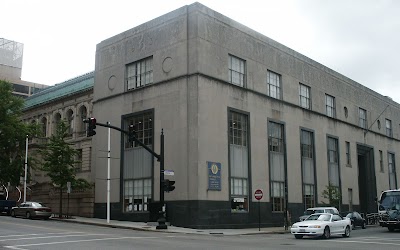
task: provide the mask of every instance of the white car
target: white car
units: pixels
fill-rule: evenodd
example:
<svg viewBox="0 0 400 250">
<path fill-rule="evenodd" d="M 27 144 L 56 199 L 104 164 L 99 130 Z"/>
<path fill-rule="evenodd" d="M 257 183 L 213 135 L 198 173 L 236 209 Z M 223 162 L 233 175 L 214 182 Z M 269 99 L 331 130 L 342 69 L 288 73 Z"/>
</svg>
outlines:
<svg viewBox="0 0 400 250">
<path fill-rule="evenodd" d="M 344 237 L 349 237 L 351 229 L 351 221 L 347 218 L 344 219 L 340 216 L 336 214 L 324 213 L 317 213 L 311 215 L 303 221 L 301 222 L 294 223 L 291 228 L 291 232 L 295 237 L 296 239 L 300 239 L 304 236 L 321 236 L 324 238 L 330 238 L 331 235 L 341 235 Z"/>
</svg>

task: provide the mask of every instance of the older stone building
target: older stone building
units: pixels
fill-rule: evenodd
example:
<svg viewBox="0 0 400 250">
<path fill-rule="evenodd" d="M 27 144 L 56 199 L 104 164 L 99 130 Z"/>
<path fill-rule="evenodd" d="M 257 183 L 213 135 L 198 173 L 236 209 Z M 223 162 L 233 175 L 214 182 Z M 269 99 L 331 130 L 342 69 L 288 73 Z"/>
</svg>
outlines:
<svg viewBox="0 0 400 250">
<path fill-rule="evenodd" d="M 72 144 L 74 148 L 78 150 L 77 160 L 79 163 L 74 167 L 79 168 L 77 178 L 84 178 L 94 184 L 92 173 L 92 164 L 91 160 L 92 148 L 91 138 L 86 136 L 86 127 L 82 120 L 91 116 L 93 107 L 92 102 L 93 95 L 94 73 L 91 72 L 48 88 L 26 99 L 25 103 L 23 121 L 30 123 L 35 123 L 40 125 L 42 132 L 42 136 L 29 138 L 29 149 L 34 150 L 38 146 L 46 141 L 55 131 L 58 121 L 65 120 L 69 127 L 68 134 L 68 142 Z M 31 168 L 31 181 L 28 186 L 31 191 L 30 199 L 42 201 L 52 207 L 53 211 L 57 213 L 59 206 L 59 193 L 55 187 L 51 185 L 49 177 L 43 172 Z M 76 190 L 72 187 L 68 209 L 70 214 L 89 217 L 93 217 L 94 189 L 84 191 Z M 64 197 L 63 208 L 64 214 L 67 210 L 67 195 L 65 191 Z"/>
<path fill-rule="evenodd" d="M 390 188 L 397 188 L 396 162 L 399 162 L 400 134 L 400 105 L 395 102 L 277 42 L 242 25 L 198 3 L 193 3 L 103 41 L 97 45 L 93 105 L 93 116 L 100 122 L 127 129 L 130 124 L 135 125 L 137 138 L 160 153 L 160 134 L 163 129 L 165 136 L 165 168 L 175 175 L 165 177 L 176 182 L 174 191 L 165 194 L 167 219 L 174 225 L 198 228 L 245 227 L 258 226 L 258 206 L 261 205 L 261 226 L 283 225 L 284 212 L 288 209 L 294 220 L 308 207 L 330 203 L 321 194 L 329 185 L 342 193 L 339 206 L 341 210 L 355 209 L 371 213 L 377 210 L 374 199 L 380 191 Z M 118 131 L 111 130 L 111 219 L 150 221 L 152 202 L 160 200 L 160 167 L 158 161 L 136 143 L 132 143 Z M 98 127 L 93 140 L 93 158 L 96 180 L 105 180 L 107 175 L 107 161 L 104 154 L 107 144 L 106 128 Z M 95 216 L 104 218 L 106 214 L 106 181 L 96 181 Z M 257 189 L 263 190 L 263 198 L 258 202 L 253 195 Z"/>
</svg>

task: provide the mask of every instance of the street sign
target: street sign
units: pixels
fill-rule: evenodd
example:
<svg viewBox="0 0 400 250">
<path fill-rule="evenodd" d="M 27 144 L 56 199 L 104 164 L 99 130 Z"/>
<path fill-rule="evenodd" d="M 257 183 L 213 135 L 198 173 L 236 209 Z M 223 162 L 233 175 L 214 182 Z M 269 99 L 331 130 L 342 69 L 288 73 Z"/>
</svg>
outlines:
<svg viewBox="0 0 400 250">
<path fill-rule="evenodd" d="M 257 200 L 261 200 L 263 197 L 263 191 L 261 189 L 257 189 L 254 194 L 254 196 Z"/>
<path fill-rule="evenodd" d="M 172 170 L 164 170 L 164 175 L 173 176 L 174 176 L 174 171 Z"/>
</svg>

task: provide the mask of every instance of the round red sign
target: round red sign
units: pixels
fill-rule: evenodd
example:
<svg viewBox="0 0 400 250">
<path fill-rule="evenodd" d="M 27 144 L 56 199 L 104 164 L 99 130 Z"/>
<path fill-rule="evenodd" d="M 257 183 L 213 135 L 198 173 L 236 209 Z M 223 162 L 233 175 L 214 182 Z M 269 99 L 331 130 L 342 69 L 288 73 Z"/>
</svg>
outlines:
<svg viewBox="0 0 400 250">
<path fill-rule="evenodd" d="M 254 194 L 254 196 L 257 200 L 261 200 L 263 197 L 263 193 L 261 189 L 257 189 Z"/>
</svg>

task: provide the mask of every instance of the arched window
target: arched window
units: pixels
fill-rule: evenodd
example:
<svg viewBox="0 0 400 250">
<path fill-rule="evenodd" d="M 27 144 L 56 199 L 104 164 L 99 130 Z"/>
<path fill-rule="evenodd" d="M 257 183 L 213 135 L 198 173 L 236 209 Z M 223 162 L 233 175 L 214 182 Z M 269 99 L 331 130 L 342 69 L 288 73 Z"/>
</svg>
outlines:
<svg viewBox="0 0 400 250">
<path fill-rule="evenodd" d="M 67 112 L 66 116 L 67 118 L 67 122 L 68 128 L 67 133 L 69 137 L 72 137 L 73 133 L 73 126 L 74 128 L 73 120 L 73 112 L 70 108 Z"/>
<path fill-rule="evenodd" d="M 53 134 L 55 134 L 56 133 L 58 124 L 61 120 L 61 115 L 60 113 L 56 113 L 54 116 L 53 123 Z"/>
<path fill-rule="evenodd" d="M 83 123 L 83 120 L 87 118 L 87 110 L 86 106 L 82 105 L 79 110 L 79 122 L 78 129 L 80 137 L 85 135 L 86 125 L 87 124 Z"/>
<path fill-rule="evenodd" d="M 47 119 L 46 117 L 42 117 L 40 124 L 41 126 L 41 135 L 39 136 L 47 137 Z"/>
</svg>

